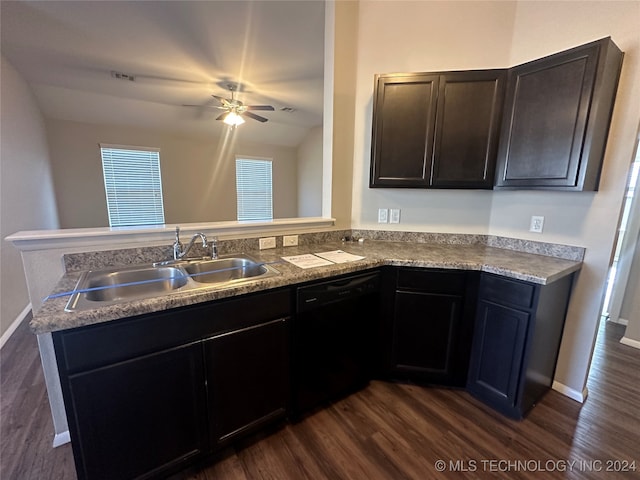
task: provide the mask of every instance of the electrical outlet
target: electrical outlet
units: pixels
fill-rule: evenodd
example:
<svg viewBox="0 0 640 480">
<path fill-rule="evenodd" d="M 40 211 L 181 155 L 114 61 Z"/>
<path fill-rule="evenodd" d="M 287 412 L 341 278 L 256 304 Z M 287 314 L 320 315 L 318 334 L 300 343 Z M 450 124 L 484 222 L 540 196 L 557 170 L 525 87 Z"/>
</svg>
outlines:
<svg viewBox="0 0 640 480">
<path fill-rule="evenodd" d="M 276 248 L 276 238 L 274 237 L 266 237 L 264 238 L 260 238 L 259 241 L 259 248 L 260 250 L 265 249 Z"/>
<path fill-rule="evenodd" d="M 298 244 L 298 235 L 287 235 L 283 236 L 283 245 L 284 247 L 291 246 L 297 246 Z"/>
<path fill-rule="evenodd" d="M 544 216 L 532 216 L 531 219 L 530 227 L 530 231 L 536 233 L 541 233 L 543 232 L 544 220 Z"/>
<path fill-rule="evenodd" d="M 395 224 L 399 224 L 400 222 L 400 209 L 391 209 L 390 212 L 390 223 Z"/>
<path fill-rule="evenodd" d="M 388 223 L 388 209 L 384 208 L 380 208 L 378 211 L 378 223 Z"/>
</svg>

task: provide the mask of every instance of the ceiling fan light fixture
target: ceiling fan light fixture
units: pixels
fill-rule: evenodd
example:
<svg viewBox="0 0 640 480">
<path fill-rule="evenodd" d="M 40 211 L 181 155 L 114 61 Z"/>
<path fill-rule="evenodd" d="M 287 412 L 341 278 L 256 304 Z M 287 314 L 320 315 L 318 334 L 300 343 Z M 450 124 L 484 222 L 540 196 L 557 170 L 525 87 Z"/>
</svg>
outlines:
<svg viewBox="0 0 640 480">
<path fill-rule="evenodd" d="M 231 111 L 224 119 L 224 123 L 233 127 L 235 127 L 244 123 L 246 121 L 242 118 L 243 117 L 234 111 Z"/>
</svg>

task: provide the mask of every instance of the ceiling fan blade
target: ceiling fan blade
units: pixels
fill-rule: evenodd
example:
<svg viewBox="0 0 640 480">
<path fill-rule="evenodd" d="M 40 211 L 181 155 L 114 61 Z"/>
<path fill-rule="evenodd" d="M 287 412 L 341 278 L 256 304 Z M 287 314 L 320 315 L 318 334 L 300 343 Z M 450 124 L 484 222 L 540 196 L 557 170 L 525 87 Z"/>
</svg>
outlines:
<svg viewBox="0 0 640 480">
<path fill-rule="evenodd" d="M 229 113 L 228 111 L 223 113 L 216 118 L 216 120 L 223 120 L 228 116 L 230 112 Z"/>
<path fill-rule="evenodd" d="M 269 105 L 250 105 L 244 107 L 248 110 L 256 110 L 269 111 L 273 111 L 275 110 L 273 106 Z"/>
<path fill-rule="evenodd" d="M 264 117 L 260 116 L 259 116 L 248 111 L 245 111 L 242 115 L 253 119 L 259 121 L 263 123 L 268 121 L 268 119 Z"/>
<path fill-rule="evenodd" d="M 187 107 L 205 108 L 210 109 L 220 109 L 227 110 L 227 108 L 222 106 L 214 105 L 206 105 L 186 104 L 182 104 L 182 106 Z"/>
<path fill-rule="evenodd" d="M 216 99 L 221 103 L 223 107 L 227 107 L 231 106 L 231 102 L 227 99 L 216 95 L 212 95 L 212 97 Z"/>
</svg>

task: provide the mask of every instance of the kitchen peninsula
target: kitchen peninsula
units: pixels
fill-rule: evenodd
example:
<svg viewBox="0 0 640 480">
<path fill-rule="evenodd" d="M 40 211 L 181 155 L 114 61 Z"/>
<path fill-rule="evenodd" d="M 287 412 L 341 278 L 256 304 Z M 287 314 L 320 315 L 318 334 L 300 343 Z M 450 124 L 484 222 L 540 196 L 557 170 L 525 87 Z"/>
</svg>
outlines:
<svg viewBox="0 0 640 480">
<path fill-rule="evenodd" d="M 75 327 L 212 300 L 315 280 L 385 265 L 482 271 L 543 285 L 551 283 L 580 269 L 584 248 L 485 236 L 366 231 L 339 231 L 328 235 L 309 234 L 309 243 L 294 247 L 264 250 L 244 250 L 244 253 L 251 253 L 257 260 L 274 265 L 281 275 L 264 280 L 224 289 L 200 290 L 183 295 L 179 293 L 76 313 L 65 312 L 64 307 L 68 299 L 63 296 L 46 301 L 30 323 L 35 334 Z M 127 259 L 127 251 L 83 253 L 67 255 L 68 272 L 51 294 L 72 291 L 78 279 L 80 271 L 118 265 L 113 263 L 113 254 L 117 254 L 116 259 Z M 366 257 L 358 262 L 337 264 L 310 270 L 303 270 L 283 262 L 281 256 L 327 251 L 338 249 Z M 149 263 L 168 259 L 157 257 L 158 249 L 149 249 L 147 256 L 137 256 L 134 263 Z M 233 241 L 220 243 L 222 254 L 236 252 Z M 361 242 L 343 242 L 338 239 L 351 235 L 365 240 Z M 328 238 L 333 241 L 317 242 L 313 237 Z M 130 259 L 120 265 L 130 265 Z M 374 238 L 390 240 L 370 240 Z"/>
<path fill-rule="evenodd" d="M 276 268 L 281 274 L 224 288 L 205 288 L 75 312 L 65 312 L 66 296 L 47 299 L 32 321 L 33 332 L 53 335 L 79 478 L 100 478 L 98 473 L 162 476 L 208 456 L 234 440 L 291 415 L 291 397 L 300 386 L 295 379 L 297 328 L 299 307 L 296 293 L 300 288 L 332 280 L 339 284 L 365 273 L 379 277 L 379 312 L 360 325 L 362 338 L 372 339 L 364 357 L 370 365 L 370 376 L 385 379 L 407 379 L 437 385 L 462 387 L 505 415 L 520 419 L 551 385 L 574 271 L 579 271 L 584 249 L 487 236 L 361 231 L 340 231 L 300 235 L 300 246 L 262 250 L 255 249 L 251 239 L 219 242 L 221 256 L 242 252 Z M 65 254 L 66 273 L 53 293 L 72 291 L 82 270 L 105 268 L 114 264 L 153 263 L 163 248 L 139 249 Z M 303 270 L 280 259 L 284 256 L 339 250 L 365 258 L 360 260 Z M 131 447 L 146 453 L 136 459 L 124 453 Z M 264 398 L 251 389 L 258 385 L 270 393 Z M 169 422 L 154 421 L 167 417 L 170 409 L 177 420 Z M 343 237 L 364 238 L 363 242 L 340 242 Z M 497 321 L 486 323 L 488 308 Z M 106 417 L 97 412 L 112 412 Z"/>
</svg>

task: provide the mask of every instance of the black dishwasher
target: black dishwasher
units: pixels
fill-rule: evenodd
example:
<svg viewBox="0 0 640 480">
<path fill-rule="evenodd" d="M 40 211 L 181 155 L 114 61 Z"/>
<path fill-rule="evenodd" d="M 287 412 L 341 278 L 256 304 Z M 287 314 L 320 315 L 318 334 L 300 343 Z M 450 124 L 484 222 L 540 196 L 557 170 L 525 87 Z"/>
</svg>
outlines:
<svg viewBox="0 0 640 480">
<path fill-rule="evenodd" d="M 294 419 L 304 413 L 326 402 L 337 399 L 367 385 L 370 378 L 379 322 L 379 302 L 380 276 L 378 272 L 336 278 L 330 281 L 315 283 L 297 288 L 296 313 L 292 326 L 292 348 L 293 352 L 292 365 L 293 386 L 292 411 Z"/>
</svg>

